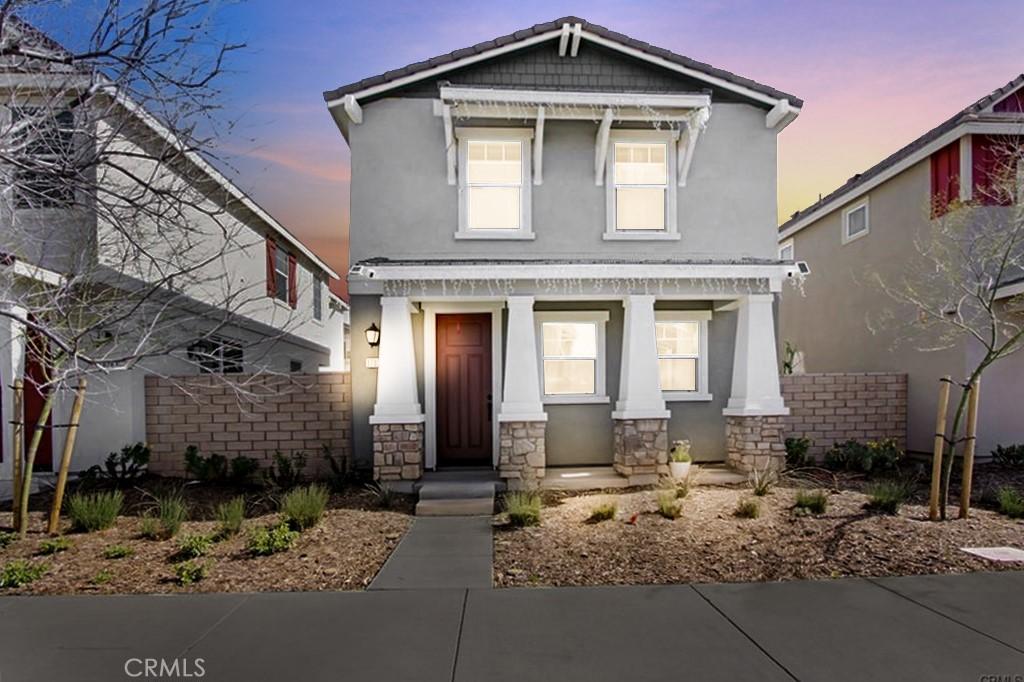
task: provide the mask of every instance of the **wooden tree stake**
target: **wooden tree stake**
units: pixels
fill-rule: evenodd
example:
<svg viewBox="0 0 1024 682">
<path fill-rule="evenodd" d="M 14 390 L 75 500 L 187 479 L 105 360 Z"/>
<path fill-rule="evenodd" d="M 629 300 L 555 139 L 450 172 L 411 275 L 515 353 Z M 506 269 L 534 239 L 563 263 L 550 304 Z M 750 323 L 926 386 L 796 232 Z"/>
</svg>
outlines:
<svg viewBox="0 0 1024 682">
<path fill-rule="evenodd" d="M 939 508 L 942 463 L 945 446 L 945 435 L 947 414 L 951 383 L 951 376 L 946 376 L 941 379 L 938 404 L 934 442 L 930 496 L 929 518 L 934 522 L 940 519 Z"/>
<path fill-rule="evenodd" d="M 959 518 L 964 519 L 968 518 L 969 512 L 973 470 L 973 462 L 976 445 L 976 439 L 978 408 L 980 396 L 980 376 L 972 384 L 969 398 L 966 428 L 966 440 L 963 458 L 963 463 Z"/>
<path fill-rule="evenodd" d="M 70 421 L 64 444 L 54 497 L 49 518 L 47 532 L 52 535 L 58 533 L 61 508 L 77 433 L 85 396 L 87 383 L 84 377 L 79 380 L 72 409 Z"/>
<path fill-rule="evenodd" d="M 13 477 L 13 499 L 12 503 L 13 521 L 14 530 L 20 531 L 21 507 L 20 503 L 22 479 L 23 445 L 24 412 L 23 403 L 23 382 L 20 378 L 13 382 L 13 432 L 12 437 Z"/>
</svg>

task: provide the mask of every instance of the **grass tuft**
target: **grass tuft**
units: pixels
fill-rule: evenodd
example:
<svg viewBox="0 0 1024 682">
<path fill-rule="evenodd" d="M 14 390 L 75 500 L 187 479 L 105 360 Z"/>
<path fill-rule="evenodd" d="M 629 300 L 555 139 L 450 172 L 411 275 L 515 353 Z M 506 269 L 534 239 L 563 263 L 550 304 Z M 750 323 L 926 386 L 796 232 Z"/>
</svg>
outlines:
<svg viewBox="0 0 1024 682">
<path fill-rule="evenodd" d="M 682 515 L 682 505 L 679 500 L 676 489 L 666 489 L 658 491 L 656 498 L 658 511 L 661 516 L 667 519 L 673 520 Z"/>
<path fill-rule="evenodd" d="M 178 544 L 179 549 L 178 553 L 180 557 L 189 559 L 196 558 L 206 555 L 209 551 L 213 544 L 213 538 L 207 535 L 197 534 L 189 534 L 179 539 Z"/>
<path fill-rule="evenodd" d="M 245 499 L 241 496 L 237 496 L 229 501 L 218 504 L 215 510 L 215 516 L 218 522 L 218 534 L 222 537 L 230 537 L 236 535 L 240 532 L 245 516 Z"/>
<path fill-rule="evenodd" d="M 31 562 L 25 559 L 15 559 L 6 563 L 0 571 L 0 588 L 14 588 L 29 584 L 40 578 L 48 569 L 47 564 Z"/>
<path fill-rule="evenodd" d="M 869 510 L 888 515 L 896 515 L 903 504 L 909 499 L 911 492 L 911 487 L 908 482 L 892 479 L 887 479 L 871 484 L 866 490 L 869 499 L 864 508 Z"/>
<path fill-rule="evenodd" d="M 66 551 L 72 547 L 72 541 L 66 537 L 47 538 L 40 542 L 38 553 L 44 555 L 51 555 Z"/>
<path fill-rule="evenodd" d="M 130 546 L 119 544 L 112 545 L 104 549 L 103 554 L 104 558 L 111 560 L 113 560 L 130 557 L 134 554 L 134 550 Z"/>
<path fill-rule="evenodd" d="M 754 496 L 764 496 L 770 494 L 772 489 L 778 481 L 778 476 L 774 469 L 766 468 L 760 470 L 756 469 L 752 470 L 749 475 L 749 480 Z"/>
<path fill-rule="evenodd" d="M 799 490 L 796 496 L 795 508 L 802 510 L 812 514 L 823 514 L 827 510 L 828 502 L 828 498 L 826 492 L 819 490 L 813 491 Z"/>
<path fill-rule="evenodd" d="M 265 556 L 285 551 L 290 548 L 300 533 L 291 530 L 286 523 L 281 523 L 274 526 L 259 526 L 250 532 L 247 542 L 247 548 L 253 555 Z"/>
<path fill-rule="evenodd" d="M 588 518 L 588 522 L 595 523 L 614 519 L 617 512 L 617 501 L 613 499 L 608 501 L 602 502 L 593 507 Z"/>
<path fill-rule="evenodd" d="M 519 527 L 539 525 L 542 502 L 539 493 L 532 491 L 513 491 L 505 494 L 503 500 L 503 506 L 508 515 L 509 521 L 511 525 Z"/>
<path fill-rule="evenodd" d="M 1006 486 L 1000 488 L 997 494 L 998 512 L 1010 518 L 1024 518 L 1024 495 L 1012 487 Z"/>
<path fill-rule="evenodd" d="M 329 492 L 322 485 L 315 484 L 304 487 L 293 489 L 284 496 L 281 502 L 281 515 L 292 530 L 303 531 L 313 527 L 321 520 L 329 499 Z"/>
<path fill-rule="evenodd" d="M 174 572 L 178 583 L 183 586 L 187 586 L 199 581 L 206 577 L 208 573 L 208 567 L 207 563 L 194 560 L 190 560 L 179 563 L 174 566 Z"/>
<path fill-rule="evenodd" d="M 739 501 L 735 510 L 734 515 L 740 518 L 751 519 L 755 519 L 759 517 L 761 512 L 760 502 L 753 498 L 746 498 Z"/>
<path fill-rule="evenodd" d="M 103 530 L 113 526 L 122 508 L 124 499 L 123 495 L 119 490 L 110 492 L 84 493 L 76 493 L 69 497 L 67 507 L 73 530 L 88 532 Z"/>
<path fill-rule="evenodd" d="M 162 537 L 167 538 L 175 537 L 188 515 L 187 506 L 183 496 L 179 493 L 170 493 L 157 497 L 156 510 Z"/>
</svg>

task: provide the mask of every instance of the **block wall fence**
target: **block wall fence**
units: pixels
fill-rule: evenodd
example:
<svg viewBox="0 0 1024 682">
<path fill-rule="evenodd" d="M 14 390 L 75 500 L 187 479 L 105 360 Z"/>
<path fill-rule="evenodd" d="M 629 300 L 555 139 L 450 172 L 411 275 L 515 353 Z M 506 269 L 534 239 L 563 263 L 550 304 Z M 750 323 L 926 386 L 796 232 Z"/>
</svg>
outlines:
<svg viewBox="0 0 1024 682">
<path fill-rule="evenodd" d="M 782 395 L 791 414 L 784 418 L 784 437 L 805 437 L 813 442 L 809 453 L 820 460 L 824 454 L 834 443 L 852 439 L 864 442 L 894 437 L 901 448 L 906 448 L 908 386 L 906 373 L 824 373 L 781 376 Z"/>
<path fill-rule="evenodd" d="M 315 475 L 328 470 L 321 448 L 326 445 L 335 457 L 347 457 L 351 466 L 351 378 L 347 372 L 266 376 L 240 374 L 219 376 L 145 377 L 146 435 L 152 454 L 149 470 L 169 477 L 185 475 L 184 454 L 187 445 L 196 445 L 203 454 L 218 453 L 228 458 L 243 455 L 254 458 L 264 467 L 271 464 L 275 450 L 288 455 L 301 450 L 307 457 L 306 474 Z"/>
</svg>

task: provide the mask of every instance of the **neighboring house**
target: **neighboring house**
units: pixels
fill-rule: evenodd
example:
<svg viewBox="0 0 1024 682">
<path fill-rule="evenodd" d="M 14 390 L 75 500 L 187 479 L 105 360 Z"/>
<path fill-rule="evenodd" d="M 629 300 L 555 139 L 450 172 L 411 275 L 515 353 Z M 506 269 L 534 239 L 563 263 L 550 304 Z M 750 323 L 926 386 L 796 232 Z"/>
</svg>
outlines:
<svg viewBox="0 0 1024 682">
<path fill-rule="evenodd" d="M 375 476 L 406 487 L 427 469 L 467 466 L 493 468 L 514 487 L 536 485 L 549 467 L 610 466 L 637 484 L 664 474 L 670 441 L 689 438 L 697 461 L 730 461 L 747 468 L 780 457 L 779 427 L 786 410 L 779 390 L 773 304 L 793 266 L 779 262 L 776 241 L 776 137 L 799 113 L 802 102 L 794 96 L 569 16 L 325 92 L 325 100 L 352 152 L 350 304 L 352 308 L 353 453 L 367 465 L 372 453 Z"/>
<path fill-rule="evenodd" d="M 990 192 L 984 191 L 1000 148 L 1005 147 L 1006 137 L 1024 134 L 1024 74 L 976 102 L 794 216 L 779 228 L 780 257 L 787 261 L 806 261 L 812 272 L 800 293 L 783 297 L 780 307 L 780 337 L 798 348 L 807 372 L 864 371 L 895 371 L 908 373 L 908 450 L 931 452 L 940 377 L 947 375 L 963 380 L 977 350 L 965 339 L 944 350 L 923 351 L 932 341 L 909 332 L 918 311 L 901 308 L 870 280 L 876 276 L 895 285 L 908 263 L 919 256 L 914 237 L 931 226 L 932 214 L 954 201 L 982 204 L 994 203 Z M 981 395 L 978 453 L 983 457 L 998 443 L 1024 442 L 1024 423 L 1020 418 L 1020 406 L 1024 393 L 1024 352 L 1003 359 L 985 374 Z M 1004 301 L 1024 289 L 1020 284 L 1006 287 L 1000 296 Z M 886 323 L 883 312 L 890 309 L 900 311 L 896 318 Z"/>
<path fill-rule="evenodd" d="M 209 289 L 174 291 L 174 307 L 183 324 L 176 328 L 160 327 L 159 334 L 183 336 L 179 351 L 145 359 L 133 369 L 92 376 L 76 445 L 73 471 L 102 462 L 107 453 L 146 438 L 144 379 L 147 374 L 170 376 L 202 373 L 317 372 L 320 368 L 343 369 L 348 307 L 328 290 L 329 280 L 338 275 L 238 187 L 194 151 L 185 151 L 164 167 L 152 186 L 159 187 L 162 180 L 198 187 L 208 201 L 196 209 L 193 225 L 209 254 L 222 254 L 212 265 L 211 281 L 228 281 L 246 296 L 237 308 L 210 312 L 217 299 Z M 94 273 L 96 280 L 119 291 L 146 281 L 146 275 L 113 261 L 101 245 L 111 242 L 101 221 L 81 207 L 89 202 L 75 201 L 62 193 L 40 193 L 33 201 L 7 200 L 0 209 L 0 291 L 15 292 L 24 287 L 58 285 L 70 271 Z M 25 328 L 12 317 L 0 315 L 0 406 L 2 426 L 0 441 L 0 478 L 11 477 L 12 382 L 18 377 L 44 377 L 44 370 L 25 349 Z M 156 119 L 120 93 L 109 110 L 119 119 L 111 128 L 119 146 L 129 151 L 143 145 L 162 144 L 178 149 L 180 141 Z M 71 395 L 60 394 L 34 464 L 37 472 L 51 471 L 57 464 L 69 419 Z M 7 72 L 0 94 L 0 126 L 6 127 L 21 111 L 21 91 L 29 92 L 37 74 Z M 27 382 L 24 418 L 29 425 L 36 421 L 42 400 Z M 53 112 L 53 130 L 60 131 L 74 115 L 70 110 Z M 62 48 L 36 33 L 27 33 L 27 38 L 39 40 L 40 49 L 57 51 Z M 17 30 L 24 26 L 7 16 L 5 30 Z M 70 135 L 53 135 L 60 144 L 74 144 Z M 215 318 L 222 322 L 215 327 L 196 328 Z M 233 235 L 232 247 L 224 248 L 224 234 Z M 140 172 L 124 160 L 125 172 Z M 13 296 L 0 302 L 11 310 Z M 163 234 L 174 245 L 175 234 Z"/>
</svg>

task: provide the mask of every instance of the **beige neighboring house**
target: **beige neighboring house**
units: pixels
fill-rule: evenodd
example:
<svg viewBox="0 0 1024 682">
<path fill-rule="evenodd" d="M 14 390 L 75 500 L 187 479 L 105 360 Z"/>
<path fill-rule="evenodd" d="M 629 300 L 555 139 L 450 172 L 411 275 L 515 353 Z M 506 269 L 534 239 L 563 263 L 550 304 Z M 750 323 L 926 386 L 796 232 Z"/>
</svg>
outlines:
<svg viewBox="0 0 1024 682">
<path fill-rule="evenodd" d="M 894 282 L 907 263 L 918 256 L 913 237 L 930 224 L 933 201 L 989 203 L 983 190 L 993 168 L 996 150 L 1007 137 L 1024 135 L 1024 74 L 999 89 L 990 93 L 866 171 L 850 178 L 843 186 L 798 213 L 779 228 L 780 259 L 806 262 L 812 271 L 803 284 L 803 293 L 790 291 L 780 299 L 780 343 L 789 342 L 800 351 L 803 372 L 898 371 L 908 374 L 908 451 L 929 452 L 932 446 L 939 378 L 947 374 L 962 380 L 976 350 L 965 340 L 953 348 L 924 352 L 924 341 L 910 342 L 909 327 L 900 321 L 914 319 L 915 310 L 902 310 L 869 279 L 875 273 Z M 1020 418 L 1024 395 L 1024 352 L 1003 359 L 985 374 L 981 400 L 978 453 L 985 457 L 998 443 L 1024 442 L 1024 419 Z M 1024 290 L 1023 276 L 1002 288 L 1004 301 Z M 878 322 L 887 308 L 898 314 L 888 325 Z"/>
</svg>

